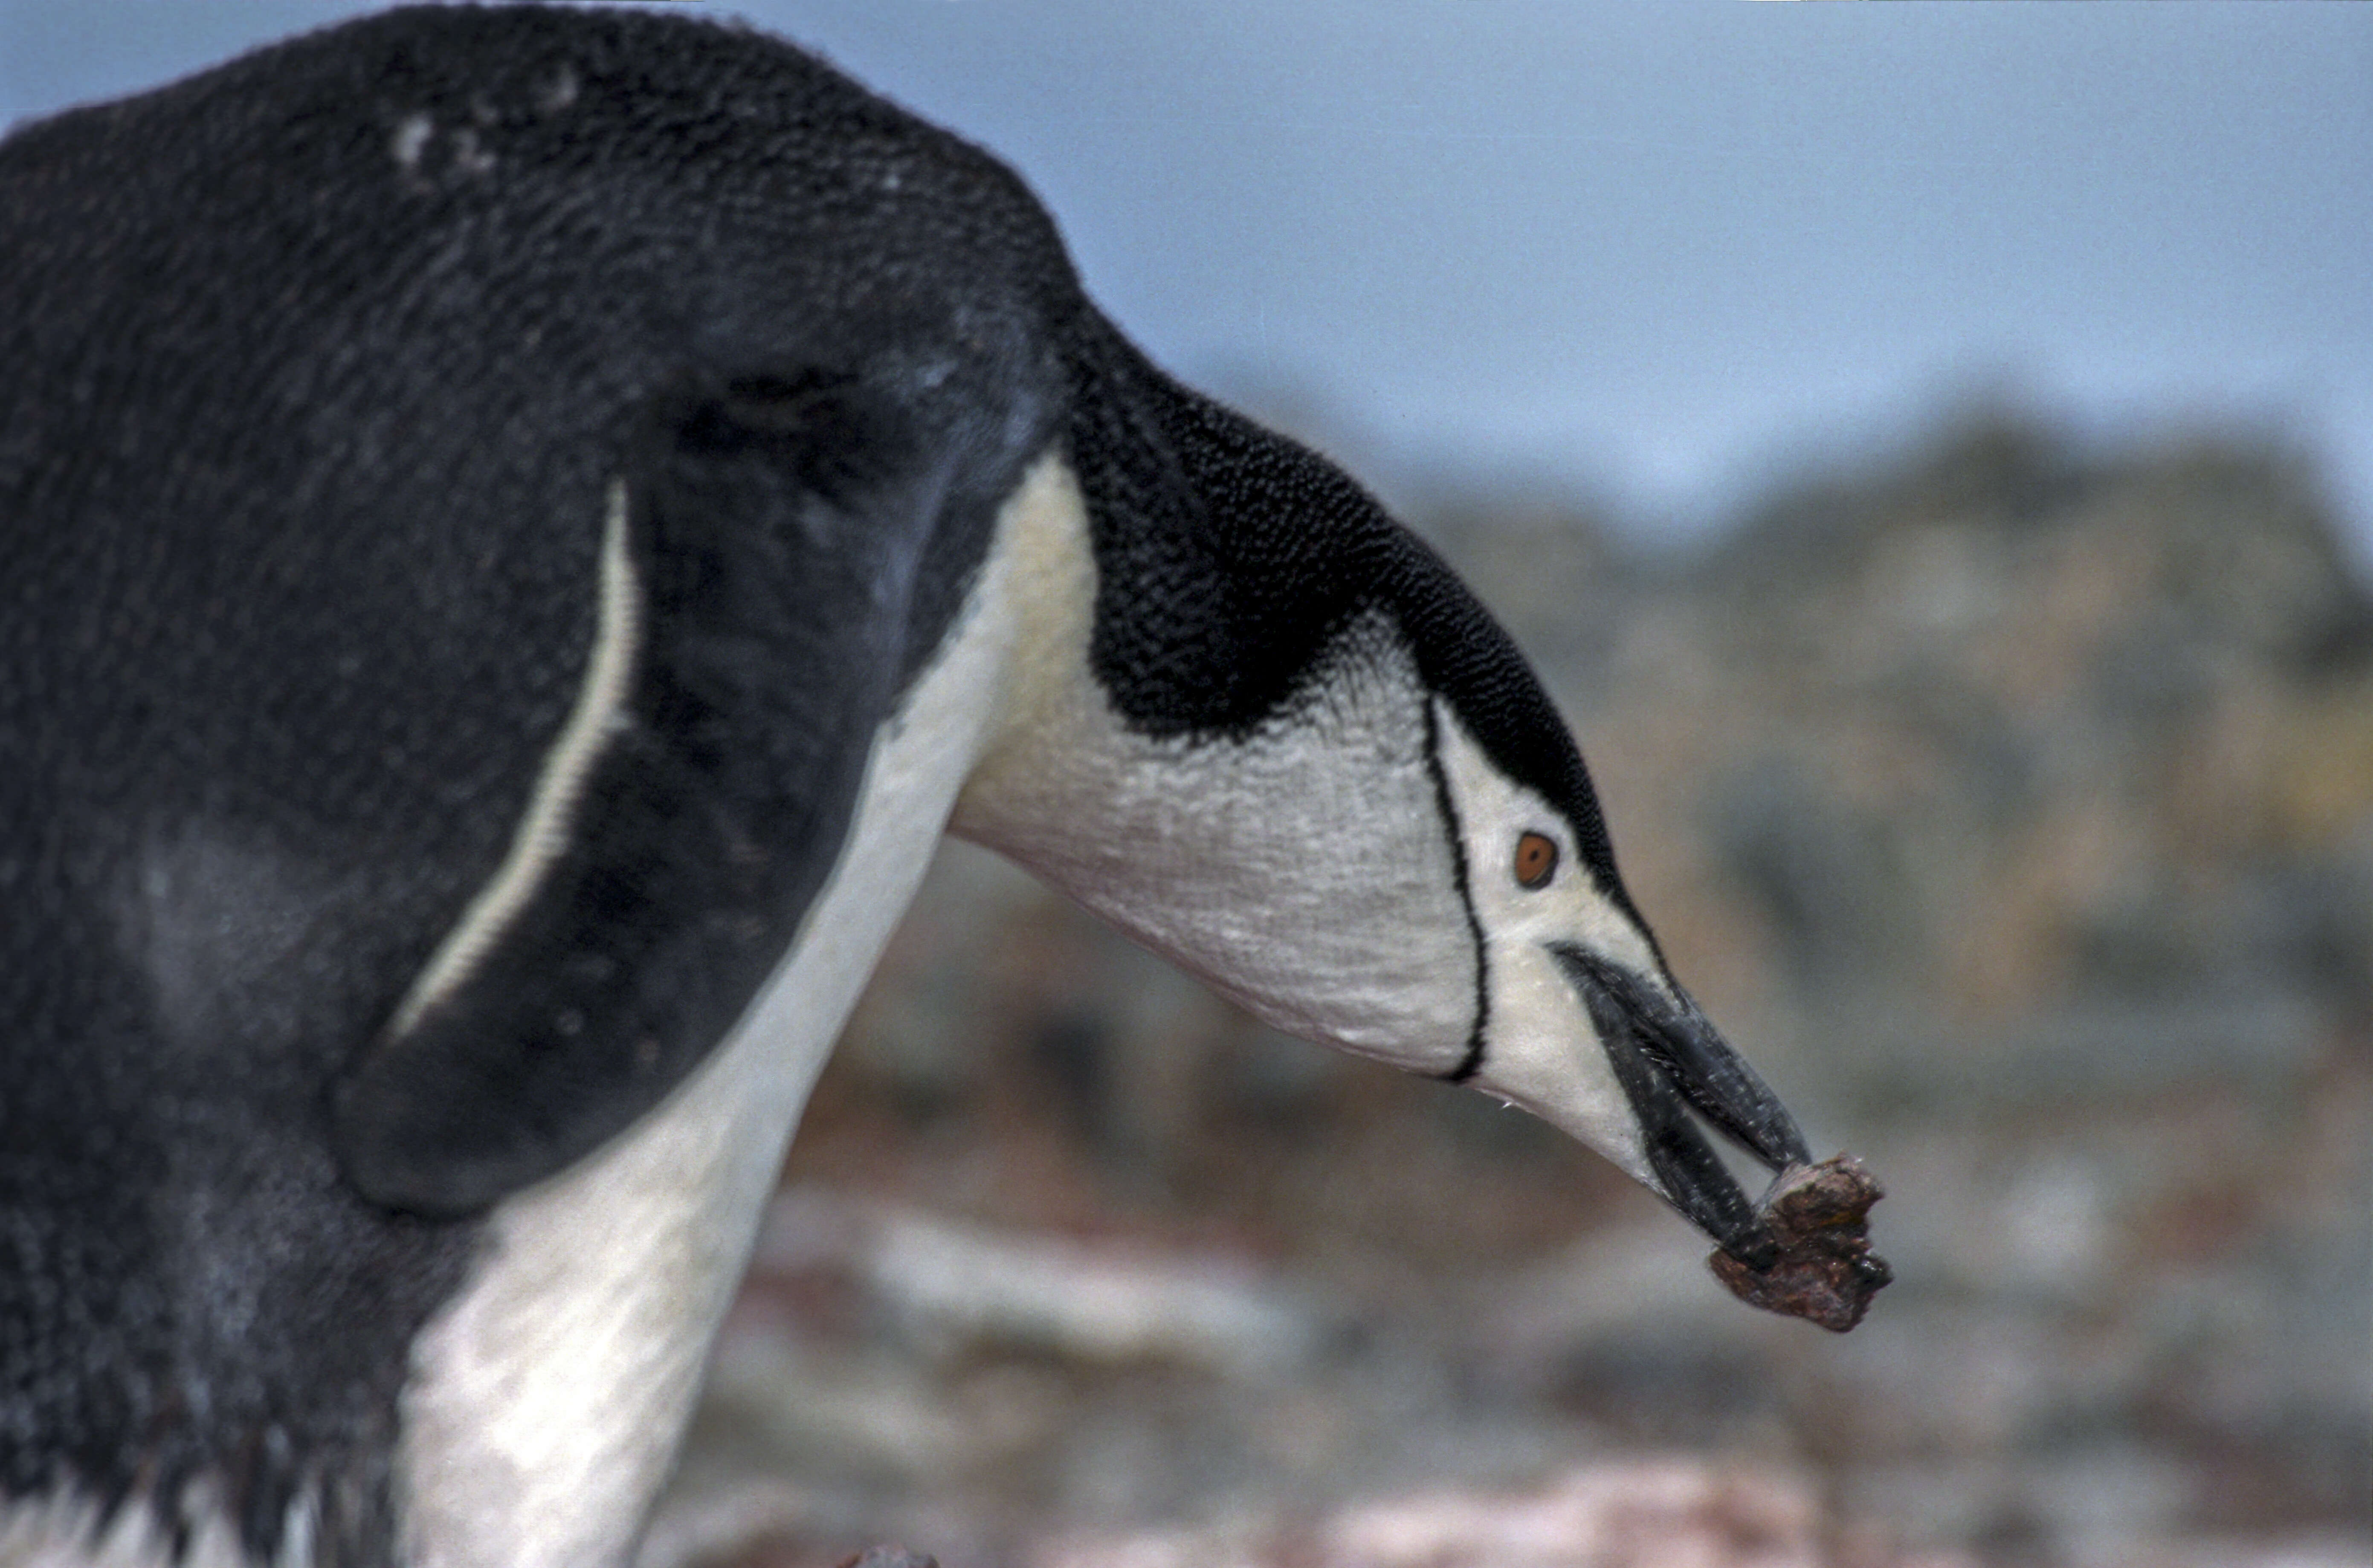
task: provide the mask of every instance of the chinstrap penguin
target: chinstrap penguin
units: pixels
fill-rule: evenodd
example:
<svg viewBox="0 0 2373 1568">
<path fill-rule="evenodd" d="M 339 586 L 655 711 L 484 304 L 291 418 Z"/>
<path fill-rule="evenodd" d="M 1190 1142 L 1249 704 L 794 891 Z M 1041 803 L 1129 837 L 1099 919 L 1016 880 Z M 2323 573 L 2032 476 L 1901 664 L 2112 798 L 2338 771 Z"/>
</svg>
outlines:
<svg viewBox="0 0 2373 1568">
<path fill-rule="evenodd" d="M 1774 1170 L 1808 1157 L 1794 1121 L 1677 984 L 1619 877 L 1580 754 L 1512 643 L 1436 558 L 1328 463 L 1172 381 L 1097 314 L 1042 208 L 1007 168 L 778 41 L 691 17 L 538 8 L 397 11 L 293 41 L 152 93 L 22 126 L 0 144 L 0 1562 L 567 1568 L 622 1562 L 669 1463 L 786 1143 L 821 1063 L 943 830 L 999 850 L 1282 1029 L 1505 1098 L 1586 1141 L 1741 1258 L 1770 1255 L 1763 1222 L 1691 1121 L 1701 1115 Z"/>
</svg>

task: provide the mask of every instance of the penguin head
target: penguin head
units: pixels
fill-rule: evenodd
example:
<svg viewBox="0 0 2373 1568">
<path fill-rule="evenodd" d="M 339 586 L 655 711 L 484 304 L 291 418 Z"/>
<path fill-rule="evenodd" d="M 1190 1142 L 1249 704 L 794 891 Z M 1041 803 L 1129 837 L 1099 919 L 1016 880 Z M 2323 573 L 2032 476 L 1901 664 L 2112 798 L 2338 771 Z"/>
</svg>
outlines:
<svg viewBox="0 0 2373 1568">
<path fill-rule="evenodd" d="M 1006 710 L 957 805 L 953 830 L 1002 851 L 1283 1031 L 1489 1092 L 1572 1133 L 1656 1192 L 1736 1256 L 1766 1261 L 1772 1241 L 1695 1121 L 1702 1119 L 1774 1170 L 1809 1158 L 1789 1112 L 1722 1039 L 1673 977 L 1619 876 L 1586 772 L 1568 729 L 1514 645 L 1444 564 L 1330 464 L 1166 382 L 1156 382 L 1129 417 L 1111 420 L 1112 389 L 1094 404 L 1105 420 L 1041 463 L 1009 503 L 999 548 L 1018 621 Z"/>
<path fill-rule="evenodd" d="M 1750 1202 L 1695 1124 L 1701 1118 L 1772 1171 L 1811 1162 L 1804 1138 L 1786 1108 L 1718 1032 L 1674 977 L 1618 876 L 1578 755 L 1564 799 L 1511 775 L 1445 700 L 1436 696 L 1446 826 L 1464 854 L 1463 890 L 1473 912 L 1483 978 L 1470 1051 L 1450 1076 L 1526 1109 L 1577 1137 L 1648 1187 L 1732 1253 L 1759 1265 L 1770 1262 L 1773 1243 Z"/>
</svg>

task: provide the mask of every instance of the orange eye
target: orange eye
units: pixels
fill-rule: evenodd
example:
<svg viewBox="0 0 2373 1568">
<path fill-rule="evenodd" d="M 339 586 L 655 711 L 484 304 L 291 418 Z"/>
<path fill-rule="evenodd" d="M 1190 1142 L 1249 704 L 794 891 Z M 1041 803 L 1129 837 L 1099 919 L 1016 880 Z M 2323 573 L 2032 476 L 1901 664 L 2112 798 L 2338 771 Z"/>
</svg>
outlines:
<svg viewBox="0 0 2373 1568">
<path fill-rule="evenodd" d="M 1528 889 L 1539 889 L 1549 881 L 1556 869 L 1559 853 L 1555 841 L 1541 833 L 1528 830 L 1520 836 L 1515 851 L 1514 865 L 1514 876 L 1519 884 Z"/>
</svg>

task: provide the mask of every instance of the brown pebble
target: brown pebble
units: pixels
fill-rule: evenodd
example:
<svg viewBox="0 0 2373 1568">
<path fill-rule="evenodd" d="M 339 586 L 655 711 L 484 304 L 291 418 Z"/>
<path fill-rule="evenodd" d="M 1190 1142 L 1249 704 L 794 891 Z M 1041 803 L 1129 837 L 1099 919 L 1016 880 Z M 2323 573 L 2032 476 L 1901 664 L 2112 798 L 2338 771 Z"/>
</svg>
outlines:
<svg viewBox="0 0 2373 1568">
<path fill-rule="evenodd" d="M 1713 1272 L 1737 1296 L 1759 1308 L 1805 1318 L 1834 1332 L 1847 1332 L 1862 1319 L 1875 1294 L 1893 1280 L 1890 1266 L 1870 1250 L 1867 1216 L 1884 1191 L 1855 1158 L 1841 1154 L 1818 1164 L 1785 1170 L 1759 1207 L 1781 1250 L 1772 1263 L 1760 1271 L 1718 1249 L 1708 1258 Z"/>
</svg>

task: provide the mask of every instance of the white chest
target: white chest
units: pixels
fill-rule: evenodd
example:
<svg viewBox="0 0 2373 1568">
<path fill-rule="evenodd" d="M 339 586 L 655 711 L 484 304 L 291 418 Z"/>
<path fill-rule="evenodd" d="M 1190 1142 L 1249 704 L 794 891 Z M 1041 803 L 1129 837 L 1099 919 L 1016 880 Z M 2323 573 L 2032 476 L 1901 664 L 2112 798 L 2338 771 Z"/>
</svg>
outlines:
<svg viewBox="0 0 2373 1568">
<path fill-rule="evenodd" d="M 399 1482 L 409 1560 L 417 1568 L 579 1568 L 619 1561 L 673 1458 L 712 1337 L 743 1272 L 758 1218 L 816 1074 L 928 863 L 954 796 L 1003 705 L 1020 610 L 1014 537 L 1034 528 L 1050 498 L 1073 494 L 1050 460 L 1035 469 L 1000 517 L 999 536 L 950 642 L 875 741 L 857 816 L 833 874 L 807 915 L 791 954 L 714 1056 L 660 1109 L 590 1158 L 497 1208 L 473 1280 L 417 1342 L 403 1405 Z"/>
</svg>

